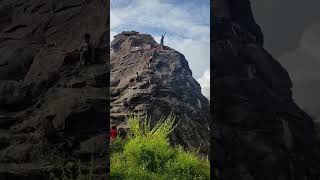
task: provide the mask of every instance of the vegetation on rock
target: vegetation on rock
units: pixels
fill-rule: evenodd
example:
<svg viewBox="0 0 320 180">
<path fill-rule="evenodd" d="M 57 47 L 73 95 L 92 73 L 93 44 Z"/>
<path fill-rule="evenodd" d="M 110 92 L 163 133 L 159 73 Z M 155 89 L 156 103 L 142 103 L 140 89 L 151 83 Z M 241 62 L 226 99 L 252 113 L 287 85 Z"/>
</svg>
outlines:
<svg viewBox="0 0 320 180">
<path fill-rule="evenodd" d="M 181 147 L 172 147 L 169 142 L 169 136 L 175 127 L 175 116 L 171 113 L 170 115 L 159 120 L 153 128 L 151 128 L 149 119 L 142 119 L 136 115 L 131 116 L 128 120 L 131 132 L 130 132 L 128 140 L 115 139 L 111 145 L 111 160 L 110 179 L 114 180 L 121 179 L 142 179 L 149 180 L 176 179 L 182 180 L 187 179 L 209 179 L 210 172 L 209 161 L 202 159 L 195 153 L 186 151 Z"/>
</svg>

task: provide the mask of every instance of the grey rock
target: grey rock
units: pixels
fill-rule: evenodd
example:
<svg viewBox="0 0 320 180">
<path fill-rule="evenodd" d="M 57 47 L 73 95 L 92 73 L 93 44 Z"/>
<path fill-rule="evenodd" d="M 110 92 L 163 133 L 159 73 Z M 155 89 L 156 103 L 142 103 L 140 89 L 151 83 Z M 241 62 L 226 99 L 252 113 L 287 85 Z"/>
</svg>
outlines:
<svg viewBox="0 0 320 180">
<path fill-rule="evenodd" d="M 256 23 L 252 14 L 249 0 L 230 0 L 222 2 L 220 0 L 216 7 L 219 13 L 214 25 L 214 41 L 212 41 L 213 53 L 215 62 L 212 71 L 214 75 L 213 83 L 210 87 L 214 89 L 213 106 L 214 120 L 211 126 L 211 140 L 213 151 L 211 151 L 212 163 L 217 173 L 213 174 L 218 180 L 222 179 L 235 180 L 241 179 L 266 180 L 319 179 L 317 172 L 320 162 L 316 157 L 317 150 L 315 138 L 315 132 L 313 122 L 309 115 L 300 109 L 293 100 L 291 91 L 292 83 L 288 73 L 263 47 L 263 36 L 259 27 Z M 319 164 L 314 168 L 314 162 Z"/>
<path fill-rule="evenodd" d="M 143 116 L 150 116 L 151 120 L 151 124 L 155 124 L 162 116 L 168 115 L 172 112 L 176 114 L 178 124 L 171 137 L 171 143 L 178 144 L 190 149 L 196 149 L 200 148 L 200 152 L 204 154 L 209 154 L 209 101 L 201 93 L 201 88 L 199 84 L 193 77 L 187 61 L 183 55 L 175 50 L 166 46 L 162 50 L 150 34 L 132 33 L 124 37 L 123 33 L 116 35 L 111 45 L 114 51 L 111 56 L 111 93 L 112 97 L 111 102 L 111 125 L 126 126 L 127 116 L 133 112 L 138 113 Z M 151 48 L 158 48 L 152 68 L 148 68 L 147 62 L 152 53 Z M 127 109 L 122 104 L 125 98 L 130 102 L 131 108 Z M 140 74 L 138 80 L 136 80 L 136 73 Z"/>
<path fill-rule="evenodd" d="M 30 0 L 32 1 L 5 0 L 0 2 L 0 149 L 0 179 L 48 179 L 51 172 L 57 172 L 58 167 L 68 162 L 75 164 L 80 160 L 85 164 L 89 164 L 91 160 L 91 152 L 86 159 L 80 158 L 76 153 L 82 150 L 89 149 L 93 144 L 106 145 L 98 148 L 107 151 L 108 138 L 94 138 L 106 136 L 108 126 L 106 122 L 108 99 L 109 68 L 107 60 L 109 39 L 108 28 L 106 24 L 109 15 L 108 10 L 109 0 L 96 1 L 90 0 L 84 1 L 80 0 L 60 1 Z M 79 59 L 79 53 L 78 49 L 85 33 L 91 33 L 91 40 L 95 47 L 95 63 L 80 69 L 77 67 Z M 100 166 L 106 167 L 106 151 L 94 157 Z M 95 172 L 97 179 L 106 177 L 106 171 Z"/>
</svg>

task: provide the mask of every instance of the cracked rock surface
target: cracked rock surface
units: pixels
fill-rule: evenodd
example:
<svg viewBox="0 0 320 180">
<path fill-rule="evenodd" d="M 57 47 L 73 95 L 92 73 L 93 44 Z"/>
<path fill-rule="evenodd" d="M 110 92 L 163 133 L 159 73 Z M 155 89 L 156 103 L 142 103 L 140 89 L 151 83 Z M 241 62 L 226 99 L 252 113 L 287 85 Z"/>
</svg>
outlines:
<svg viewBox="0 0 320 180">
<path fill-rule="evenodd" d="M 0 179 L 49 179 L 49 172 L 57 172 L 60 166 L 78 168 L 78 161 L 81 161 L 81 167 L 84 173 L 88 173 L 92 154 L 96 164 L 92 167 L 94 172 L 94 179 L 106 179 L 107 135 L 108 126 L 107 117 L 109 113 L 106 108 L 109 103 L 108 96 L 109 83 L 108 50 L 109 35 L 107 24 L 109 20 L 107 12 L 109 2 L 105 0 L 100 1 L 90 0 L 83 1 L 79 0 L 62 1 L 52 0 L 30 0 L 26 1 L 14 0 L 2 0 L 0 4 L 0 149 Z M 85 33 L 90 33 L 92 42 L 95 48 L 95 63 L 80 69 L 77 67 L 79 59 L 78 49 Z"/>
<path fill-rule="evenodd" d="M 193 77 L 187 61 L 183 55 L 177 51 L 167 46 L 161 47 L 153 38 L 151 35 L 134 32 L 124 32 L 115 36 L 111 46 L 111 74 L 110 81 L 111 109 L 110 113 L 111 121 L 111 125 L 127 127 L 127 115 L 133 112 L 151 118 L 151 124 L 155 124 L 162 116 L 168 115 L 172 112 L 177 115 L 178 124 L 171 137 L 171 143 L 191 149 L 200 149 L 201 153 L 208 154 L 209 150 L 209 101 L 201 93 L 201 88 L 199 84 Z M 148 65 L 149 59 L 152 55 L 155 50 L 151 66 Z M 131 108 L 126 108 L 123 104 L 126 100 L 129 104 Z"/>
</svg>

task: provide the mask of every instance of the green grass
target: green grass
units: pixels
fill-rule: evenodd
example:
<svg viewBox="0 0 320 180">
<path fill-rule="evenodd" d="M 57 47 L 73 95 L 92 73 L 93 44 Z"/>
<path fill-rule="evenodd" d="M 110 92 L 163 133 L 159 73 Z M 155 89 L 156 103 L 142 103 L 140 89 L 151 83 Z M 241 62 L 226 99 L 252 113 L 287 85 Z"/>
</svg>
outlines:
<svg viewBox="0 0 320 180">
<path fill-rule="evenodd" d="M 200 159 L 195 152 L 189 152 L 180 147 L 172 147 L 169 142 L 169 136 L 175 127 L 175 116 L 172 114 L 159 120 L 157 124 L 152 129 L 149 120 L 145 119 L 140 119 L 140 117 L 135 115 L 131 116 L 128 120 L 131 131 L 128 140 L 124 141 L 117 139 L 111 144 L 111 168 L 110 179 L 115 180 L 141 180 L 139 179 L 148 180 L 157 180 L 176 179 L 178 180 L 209 179 L 210 173 L 208 160 Z"/>
</svg>

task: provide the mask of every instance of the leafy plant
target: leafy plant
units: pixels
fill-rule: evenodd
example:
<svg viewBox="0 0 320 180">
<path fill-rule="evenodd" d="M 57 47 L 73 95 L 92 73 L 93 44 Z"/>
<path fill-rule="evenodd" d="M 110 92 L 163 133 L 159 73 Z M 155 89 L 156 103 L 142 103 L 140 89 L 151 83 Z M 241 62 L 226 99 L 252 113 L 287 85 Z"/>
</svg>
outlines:
<svg viewBox="0 0 320 180">
<path fill-rule="evenodd" d="M 172 147 L 169 142 L 169 136 L 176 126 L 175 124 L 176 116 L 171 113 L 169 116 L 161 118 L 152 129 L 149 121 L 147 118 L 141 118 L 135 114 L 129 117 L 128 122 L 131 132 L 130 138 L 124 143 L 122 148 L 118 148 L 119 145 L 116 139 L 111 146 L 111 169 L 110 178 L 115 180 L 120 179 L 130 180 L 133 179 L 154 179 L 158 180 L 173 179 L 209 179 L 210 172 L 208 160 L 204 160 L 199 158 L 196 153 L 184 151 L 182 147 Z"/>
</svg>

